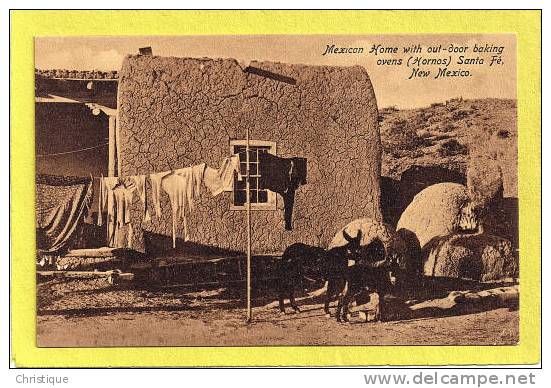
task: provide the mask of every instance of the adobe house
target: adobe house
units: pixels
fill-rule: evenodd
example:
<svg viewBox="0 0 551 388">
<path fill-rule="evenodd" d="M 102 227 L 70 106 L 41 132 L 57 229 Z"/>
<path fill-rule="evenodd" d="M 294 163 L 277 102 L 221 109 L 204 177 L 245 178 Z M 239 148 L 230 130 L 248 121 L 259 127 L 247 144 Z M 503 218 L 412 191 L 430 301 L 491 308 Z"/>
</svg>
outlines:
<svg viewBox="0 0 551 388">
<path fill-rule="evenodd" d="M 53 175 L 67 177 L 58 181 L 75 182 L 91 176 L 111 175 L 115 174 L 115 166 L 114 152 L 110 152 L 109 146 L 114 147 L 115 142 L 117 87 L 116 72 L 99 72 L 59 70 L 35 70 L 35 110 L 36 190 L 36 205 L 37 209 L 50 207 L 65 198 L 76 186 L 72 185 L 56 185 L 46 184 L 50 180 L 43 175 Z M 77 233 L 78 237 L 73 239 L 72 248 L 92 247 L 105 245 L 105 231 L 94 225 L 84 223 Z M 97 217 L 97 201 L 92 203 L 91 218 Z"/>
<path fill-rule="evenodd" d="M 99 78 L 102 73 L 53 70 L 47 71 L 37 70 L 35 74 L 35 101 L 36 173 L 53 174 L 68 176 L 92 176 L 108 175 L 109 165 L 114 165 L 114 160 L 109 160 L 108 139 L 114 136 L 116 115 L 117 80 L 113 78 Z"/>
<path fill-rule="evenodd" d="M 253 62 L 245 66 L 232 59 L 197 59 L 139 55 L 126 57 L 119 73 L 117 132 L 117 163 L 120 176 L 147 174 L 205 163 L 217 169 L 221 160 L 242 148 L 249 128 L 252 149 L 268 152 L 281 157 L 301 157 L 307 159 L 307 184 L 299 187 L 295 196 L 292 230 L 284 230 L 283 200 L 278 195 L 259 188 L 252 188 L 252 241 L 254 254 L 282 252 L 290 243 L 302 242 L 326 247 L 339 229 L 356 218 L 367 216 L 381 221 L 380 194 L 381 147 L 378 124 L 378 110 L 373 88 L 366 70 L 360 66 L 348 67 L 312 66 L 265 62 Z M 213 198 L 205 188 L 188 222 L 192 242 L 198 245 L 243 252 L 246 247 L 246 213 L 238 187 L 232 192 L 225 192 Z M 169 198 L 165 194 L 161 203 L 163 211 L 162 217 L 153 216 L 150 222 L 142 222 L 139 201 L 135 198 L 132 220 L 134 231 L 134 248 L 155 253 L 170 247 L 172 228 Z M 181 237 L 184 229 L 180 224 L 176 234 Z M 159 238 L 153 245 L 151 236 Z"/>
</svg>

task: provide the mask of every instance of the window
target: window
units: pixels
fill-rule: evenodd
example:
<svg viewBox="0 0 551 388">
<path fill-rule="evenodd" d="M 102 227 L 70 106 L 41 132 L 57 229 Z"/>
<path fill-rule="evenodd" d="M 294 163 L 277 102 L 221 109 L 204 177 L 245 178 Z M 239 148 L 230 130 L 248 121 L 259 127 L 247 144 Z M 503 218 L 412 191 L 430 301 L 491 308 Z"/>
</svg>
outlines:
<svg viewBox="0 0 551 388">
<path fill-rule="evenodd" d="M 276 146 L 275 142 L 250 140 L 249 154 L 250 172 L 250 195 L 251 209 L 256 210 L 276 210 L 276 194 L 262 187 L 260 176 L 259 159 L 259 154 L 266 153 L 276 154 Z M 230 142 L 231 152 L 234 154 L 239 154 L 240 162 L 240 170 L 243 180 L 234 179 L 233 201 L 232 206 L 232 210 L 242 210 L 246 209 L 246 176 L 247 172 L 246 159 L 246 140 L 235 140 Z"/>
</svg>

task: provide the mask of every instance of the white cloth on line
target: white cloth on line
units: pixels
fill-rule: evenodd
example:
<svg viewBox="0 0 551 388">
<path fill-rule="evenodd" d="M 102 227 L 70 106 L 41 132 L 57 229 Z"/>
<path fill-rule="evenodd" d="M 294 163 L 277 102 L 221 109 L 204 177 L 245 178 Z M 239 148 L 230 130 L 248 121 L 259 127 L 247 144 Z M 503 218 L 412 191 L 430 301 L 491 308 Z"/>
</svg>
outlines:
<svg viewBox="0 0 551 388">
<path fill-rule="evenodd" d="M 235 154 L 224 159 L 221 164 L 218 170 L 207 166 L 204 173 L 204 184 L 211 191 L 212 196 L 216 196 L 225 191 L 232 191 L 233 187 L 234 173 L 237 173 L 238 180 L 242 181 L 242 176 L 240 172 L 240 162 L 239 155 Z"/>
</svg>

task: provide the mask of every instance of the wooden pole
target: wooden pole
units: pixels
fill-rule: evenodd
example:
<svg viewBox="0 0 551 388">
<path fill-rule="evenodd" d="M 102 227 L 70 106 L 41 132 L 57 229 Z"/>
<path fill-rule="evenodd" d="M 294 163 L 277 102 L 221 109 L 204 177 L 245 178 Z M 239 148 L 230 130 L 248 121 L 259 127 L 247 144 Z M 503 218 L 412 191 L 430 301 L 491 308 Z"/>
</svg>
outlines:
<svg viewBox="0 0 551 388">
<path fill-rule="evenodd" d="M 119 164 L 118 160 L 117 149 L 118 136 L 117 135 L 117 119 L 115 115 L 109 115 L 108 118 L 109 128 L 108 137 L 108 176 L 111 177 L 119 176 L 117 172 L 117 165 Z M 110 245 L 110 237 L 112 234 L 112 229 L 114 226 L 108 215 L 105 222 L 106 240 L 106 245 Z"/>
<path fill-rule="evenodd" d="M 117 175 L 115 176 L 121 177 L 122 175 L 121 152 L 121 143 L 120 130 L 120 126 L 118 118 L 116 118 L 115 121 L 115 145 L 116 151 L 115 149 L 116 155 L 116 167 Z"/>
<path fill-rule="evenodd" d="M 108 176 L 113 178 L 116 174 L 116 144 L 115 146 L 116 138 L 115 132 L 116 130 L 116 120 L 115 116 L 109 115 L 108 121 L 109 125 L 108 140 L 109 138 L 108 147 Z"/>
<path fill-rule="evenodd" d="M 251 323 L 252 319 L 251 290 L 252 286 L 251 281 L 251 222 L 251 212 L 250 189 L 250 138 L 249 129 L 247 126 L 246 135 L 246 203 L 247 231 L 247 323 Z"/>
</svg>

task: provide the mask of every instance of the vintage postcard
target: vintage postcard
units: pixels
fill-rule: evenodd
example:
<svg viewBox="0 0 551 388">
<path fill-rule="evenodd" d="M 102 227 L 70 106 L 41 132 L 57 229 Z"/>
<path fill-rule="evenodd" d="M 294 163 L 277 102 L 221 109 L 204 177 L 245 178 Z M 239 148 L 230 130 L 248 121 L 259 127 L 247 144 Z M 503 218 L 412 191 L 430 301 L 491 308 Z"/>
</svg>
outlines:
<svg viewBox="0 0 551 388">
<path fill-rule="evenodd" d="M 512 345 L 518 342 L 519 326 L 516 53 L 514 34 L 438 35 L 304 36 L 38 37 L 35 41 L 35 90 L 37 254 L 37 345 L 42 347 L 119 346 L 420 345 Z"/>
<path fill-rule="evenodd" d="M 514 33 L 480 33 L 475 30 L 452 33 L 281 34 L 143 35 L 34 36 L 34 208 L 35 344 L 42 351 L 95 349 L 105 361 L 110 348 L 166 348 L 173 355 L 221 351 L 220 365 L 231 365 L 243 347 L 255 347 L 259 358 L 247 365 L 312 365 L 309 355 L 286 362 L 263 359 L 260 353 L 290 349 L 324 349 L 323 365 L 363 364 L 352 356 L 368 345 L 375 363 L 393 363 L 380 352 L 412 346 L 431 346 L 436 357 L 449 360 L 440 346 L 484 346 L 487 357 L 498 348 L 525 353 L 523 307 L 537 318 L 539 302 L 520 292 L 540 285 L 535 273 L 520 271 L 536 248 L 523 240 L 522 183 L 521 152 L 540 152 L 525 142 L 534 138 L 518 118 L 527 111 L 518 95 L 525 68 L 519 66 L 523 37 Z M 166 365 L 205 365 L 203 354 L 167 361 Z M 480 360 L 462 352 L 458 363 Z M 399 364 L 408 364 L 405 353 L 401 353 Z"/>
</svg>

